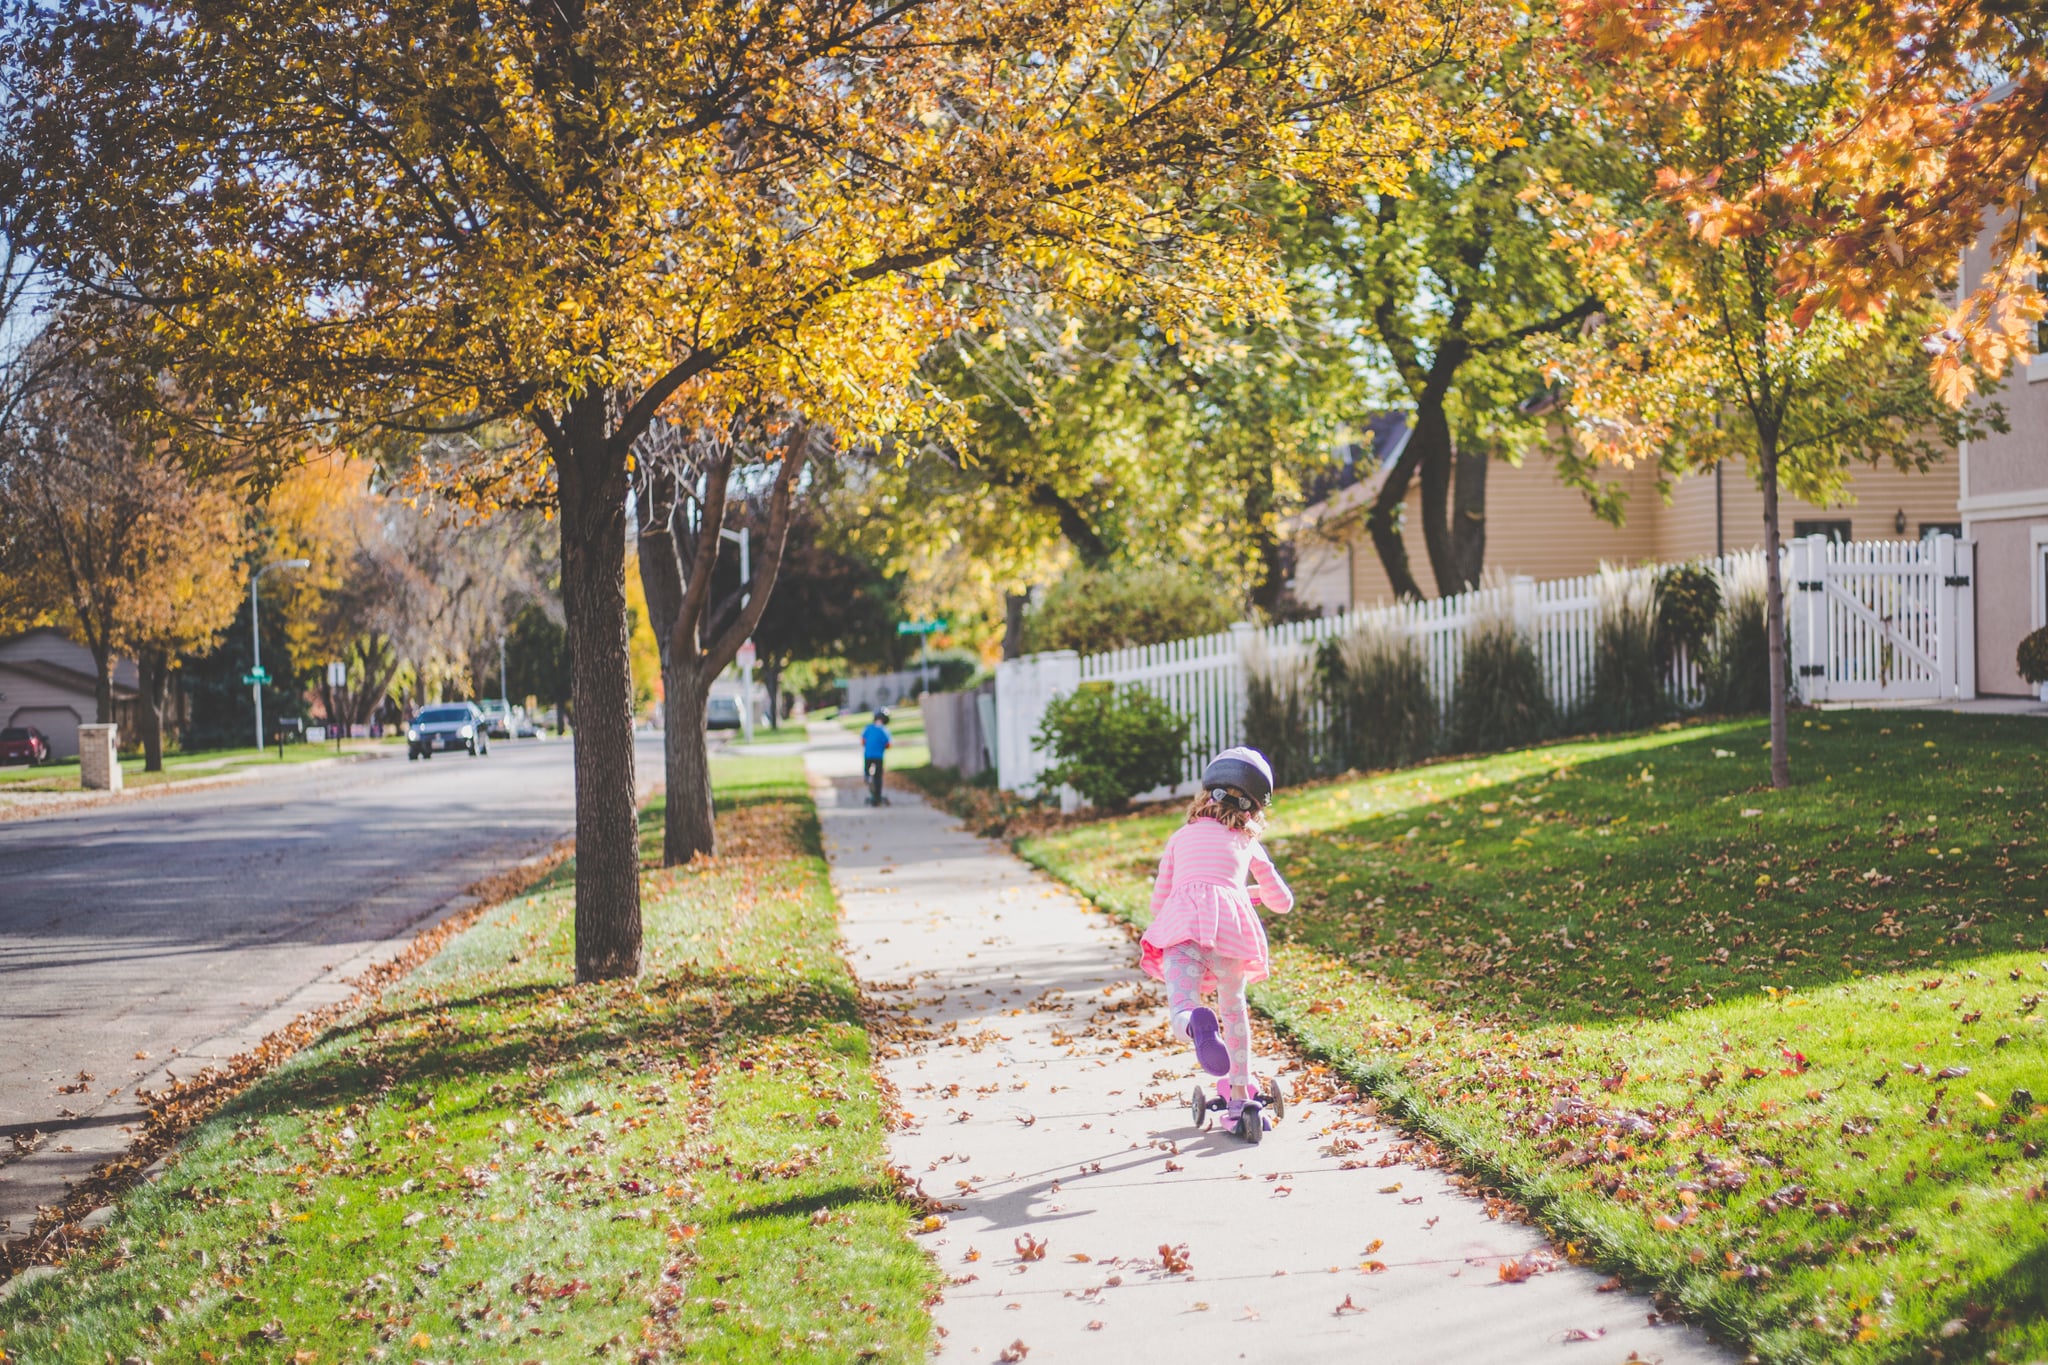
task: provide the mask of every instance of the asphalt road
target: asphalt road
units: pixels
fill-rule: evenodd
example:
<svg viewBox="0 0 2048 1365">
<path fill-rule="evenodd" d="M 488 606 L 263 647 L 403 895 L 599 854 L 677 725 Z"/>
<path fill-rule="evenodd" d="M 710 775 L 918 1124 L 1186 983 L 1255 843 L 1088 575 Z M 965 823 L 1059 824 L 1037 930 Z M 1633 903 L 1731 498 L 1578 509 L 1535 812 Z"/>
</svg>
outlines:
<svg viewBox="0 0 2048 1365">
<path fill-rule="evenodd" d="M 479 879 L 573 832 L 572 744 L 500 741 L 483 759 L 449 753 L 424 762 L 384 758 L 0 825 L 0 1164 L 13 1161 L 15 1135 L 46 1134 L 37 1157 L 0 1166 L 0 1241 L 25 1231 L 48 1177 L 33 1178 L 28 1166 L 61 1166 L 67 1134 L 78 1138 L 77 1166 L 113 1126 L 137 1117 L 128 1088 L 169 1060 L 251 1022 L 362 949 L 397 935 Z M 660 737 L 643 736 L 636 758 L 642 790 L 660 774 Z"/>
</svg>

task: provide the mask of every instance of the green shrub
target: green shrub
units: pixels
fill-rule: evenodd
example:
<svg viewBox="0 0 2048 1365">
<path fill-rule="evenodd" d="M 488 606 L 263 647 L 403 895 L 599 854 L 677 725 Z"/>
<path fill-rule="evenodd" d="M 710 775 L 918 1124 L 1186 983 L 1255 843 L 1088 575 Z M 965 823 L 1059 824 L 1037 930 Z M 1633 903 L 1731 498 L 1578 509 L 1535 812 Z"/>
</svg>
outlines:
<svg viewBox="0 0 2048 1365">
<path fill-rule="evenodd" d="M 1226 629 L 1239 615 L 1233 600 L 1208 576 L 1172 565 L 1137 569 L 1071 571 L 1050 587 L 1026 618 L 1026 643 L 1030 651 L 1069 649 L 1086 654 L 1206 635 Z"/>
<path fill-rule="evenodd" d="M 953 648 L 933 651 L 921 662 L 914 660 L 910 666 L 914 669 L 928 664 L 932 671 L 932 679 L 928 689 L 934 692 L 949 692 L 961 690 L 982 672 L 982 665 L 979 655 L 968 649 Z"/>
<path fill-rule="evenodd" d="M 1312 663 L 1299 651 L 1287 651 L 1275 654 L 1260 653 L 1246 660 L 1246 705 L 1243 720 L 1245 743 L 1267 755 L 1279 787 L 1299 782 L 1319 772 L 1320 737 L 1315 731 L 1316 682 Z"/>
<path fill-rule="evenodd" d="M 1332 745 L 1337 767 L 1362 770 L 1395 767 L 1427 756 L 1437 745 L 1439 714 L 1422 655 L 1407 632 L 1398 626 L 1366 624 L 1323 644 L 1317 662 L 1331 713 Z"/>
<path fill-rule="evenodd" d="M 1663 659 L 1668 663 L 1682 651 L 1697 661 L 1720 618 L 1724 599 L 1718 577 L 1704 565 L 1691 563 L 1668 567 L 1657 579 L 1655 592 L 1656 638 Z"/>
<path fill-rule="evenodd" d="M 1664 658 L 1657 637 L 1656 581 L 1645 573 L 1602 567 L 1598 615 L 1590 676 L 1582 703 L 1581 727 L 1603 731 L 1619 731 L 1644 727 L 1666 719 L 1674 708 L 1663 684 Z"/>
<path fill-rule="evenodd" d="M 1761 713 L 1770 709 L 1769 650 L 1766 601 L 1761 593 L 1745 593 L 1730 598 L 1716 641 L 1701 664 L 1707 711 L 1727 715 Z"/>
<path fill-rule="evenodd" d="M 1546 689 L 1542 667 L 1534 648 L 1510 617 L 1495 616 L 1482 618 L 1466 637 L 1451 715 L 1450 747 L 1462 753 L 1492 752 L 1535 743 L 1556 733 L 1559 719 Z"/>
<path fill-rule="evenodd" d="M 2019 644 L 2017 654 L 2017 667 L 2022 677 L 2031 684 L 2039 685 L 2048 681 L 2048 626 L 2028 634 Z"/>
<path fill-rule="evenodd" d="M 1180 782 L 1191 722 L 1143 687 L 1134 684 L 1115 689 L 1105 685 L 1086 686 L 1048 706 L 1033 740 L 1038 748 L 1053 755 L 1056 762 L 1041 776 L 1045 787 L 1069 786 L 1097 808 L 1121 810 L 1138 793 Z"/>
</svg>

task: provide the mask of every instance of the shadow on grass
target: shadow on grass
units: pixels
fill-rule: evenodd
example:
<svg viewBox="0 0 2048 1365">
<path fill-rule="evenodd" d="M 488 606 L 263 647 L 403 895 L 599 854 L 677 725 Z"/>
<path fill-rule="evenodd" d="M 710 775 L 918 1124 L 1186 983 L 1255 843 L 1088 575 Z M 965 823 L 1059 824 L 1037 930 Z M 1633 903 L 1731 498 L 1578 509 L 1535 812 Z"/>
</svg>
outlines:
<svg viewBox="0 0 2048 1365">
<path fill-rule="evenodd" d="M 603 1077 L 613 1055 L 659 1049 L 678 1058 L 699 1048 L 714 1029 L 751 1040 L 808 1034 L 821 1024 L 859 1025 L 859 1004 L 853 988 L 727 969 L 713 972 L 686 964 L 626 991 L 607 986 L 580 987 L 571 982 L 529 982 L 444 1001 L 424 1000 L 402 1011 L 382 1013 L 328 1039 L 320 1051 L 275 1074 L 268 1083 L 231 1100 L 220 1113 L 231 1124 L 284 1111 L 329 1108 L 370 1101 L 395 1091 L 488 1075 L 521 1075 L 542 1064 L 562 1083 Z"/>
</svg>

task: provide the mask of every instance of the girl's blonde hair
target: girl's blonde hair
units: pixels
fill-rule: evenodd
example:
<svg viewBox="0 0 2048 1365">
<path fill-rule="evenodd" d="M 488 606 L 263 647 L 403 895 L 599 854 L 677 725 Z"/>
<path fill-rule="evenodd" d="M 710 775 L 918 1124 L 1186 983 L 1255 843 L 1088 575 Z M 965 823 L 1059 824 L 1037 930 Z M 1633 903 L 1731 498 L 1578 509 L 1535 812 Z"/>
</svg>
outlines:
<svg viewBox="0 0 2048 1365">
<path fill-rule="evenodd" d="M 1215 801 L 1205 788 L 1196 794 L 1189 807 L 1187 818 L 1188 824 L 1203 819 L 1210 819 L 1255 838 L 1261 837 L 1266 827 L 1268 814 L 1263 806 L 1256 805 L 1249 811 Z"/>
</svg>

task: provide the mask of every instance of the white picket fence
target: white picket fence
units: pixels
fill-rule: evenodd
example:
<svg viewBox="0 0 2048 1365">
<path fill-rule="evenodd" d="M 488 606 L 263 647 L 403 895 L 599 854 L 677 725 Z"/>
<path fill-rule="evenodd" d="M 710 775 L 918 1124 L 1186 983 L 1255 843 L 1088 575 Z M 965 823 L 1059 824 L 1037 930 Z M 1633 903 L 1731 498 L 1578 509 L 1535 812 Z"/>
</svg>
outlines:
<svg viewBox="0 0 2048 1365">
<path fill-rule="evenodd" d="M 1498 615 L 1511 616 L 1535 648 L 1552 702 L 1570 713 L 1588 685 L 1602 606 L 1602 575 L 1539 582 L 1527 577 L 1449 597 L 1368 609 L 1259 629 L 1244 623 L 1213 635 L 1091 655 L 1058 650 L 1003 662 L 996 673 L 996 754 L 999 785 L 1009 791 L 1032 792 L 1049 760 L 1032 742 L 1047 705 L 1086 683 L 1142 684 L 1192 721 L 1185 786 L 1194 782 L 1207 755 L 1242 741 L 1248 660 L 1310 650 L 1323 641 L 1366 627 L 1397 627 L 1416 645 L 1441 712 L 1448 715 L 1462 661 L 1464 640 L 1476 622 Z M 1974 649 L 1970 544 L 1944 536 L 1927 541 L 1833 544 L 1818 536 L 1790 543 L 1782 556 L 1795 683 L 1802 701 L 1974 696 Z M 1697 707 L 1704 698 L 1695 664 L 1681 658 L 1666 685 L 1680 706 Z M 1705 561 L 1726 585 L 1746 574 L 1762 577 L 1760 550 Z M 1652 577 L 1660 566 L 1622 570 L 1622 577 Z"/>
</svg>

